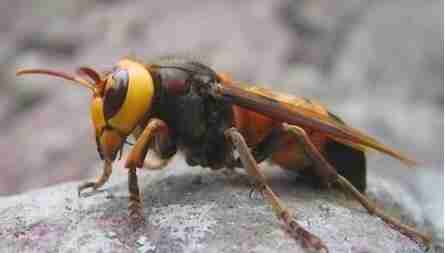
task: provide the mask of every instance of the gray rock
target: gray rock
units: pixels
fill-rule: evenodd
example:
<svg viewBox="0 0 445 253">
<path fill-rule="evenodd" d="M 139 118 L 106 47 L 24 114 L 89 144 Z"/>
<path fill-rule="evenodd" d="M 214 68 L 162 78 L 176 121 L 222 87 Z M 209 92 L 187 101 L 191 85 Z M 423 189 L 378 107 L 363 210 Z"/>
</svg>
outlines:
<svg viewBox="0 0 445 253">
<path fill-rule="evenodd" d="M 126 174 L 121 164 L 116 164 L 112 180 L 102 190 L 83 198 L 77 198 L 76 189 L 79 182 L 67 183 L 10 197 L 0 198 L 0 252 L 7 252 L 268 252 L 306 252 L 283 231 L 268 205 L 260 199 L 249 199 L 248 177 L 241 172 L 229 176 L 222 173 L 188 167 L 180 160 L 174 160 L 170 167 L 175 169 L 150 172 L 141 171 L 139 179 L 145 205 L 143 214 L 147 217 L 148 223 L 139 229 L 130 228 L 127 217 L 127 193 Z M 377 218 L 371 216 L 354 201 L 348 200 L 341 192 L 316 190 L 302 184 L 297 184 L 294 175 L 269 167 L 265 171 L 273 187 L 289 208 L 293 210 L 299 223 L 320 237 L 325 242 L 332 252 L 422 252 L 419 246 L 390 228 Z M 197 177 L 201 177 L 200 184 L 193 184 Z M 112 199 L 107 192 L 112 192 Z"/>
<path fill-rule="evenodd" d="M 83 179 L 97 159 L 88 110 L 89 97 L 84 90 L 69 86 L 57 79 L 41 78 L 15 78 L 14 73 L 20 67 L 48 67 L 71 71 L 79 65 L 91 65 L 102 71 L 122 56 L 133 55 L 145 61 L 167 53 L 191 55 L 212 65 L 218 70 L 230 72 L 237 79 L 269 86 L 275 90 L 318 99 L 352 125 L 373 134 L 384 142 L 404 151 L 422 161 L 433 161 L 432 169 L 412 171 L 400 168 L 391 160 L 370 157 L 370 171 L 386 179 L 390 176 L 404 186 L 401 192 L 391 182 L 377 180 L 371 181 L 371 193 L 383 200 L 389 209 L 404 209 L 410 212 L 410 221 L 414 221 L 443 240 L 443 59 L 442 1 L 327 0 L 227 1 L 92 1 L 42 1 L 0 0 L 0 39 L 2 43 L 0 50 L 0 131 L 0 194 L 11 194 L 66 181 Z M 198 241 L 203 245 L 221 245 L 213 251 L 225 248 L 224 238 L 254 251 L 264 251 L 275 246 L 280 251 L 296 247 L 292 241 L 286 240 L 270 210 L 261 201 L 253 202 L 248 199 L 245 187 L 232 187 L 235 181 L 204 173 L 202 179 L 170 174 L 153 183 L 154 174 L 143 176 L 147 215 L 155 226 L 152 230 L 155 235 L 136 234 L 121 243 L 126 226 L 96 228 L 97 220 L 89 199 L 76 200 L 74 184 L 1 199 L 1 223 L 8 224 L 0 228 L 0 251 L 21 249 L 25 247 L 8 237 L 8 244 L 2 243 L 8 228 L 19 236 L 29 229 L 43 234 L 35 240 L 26 242 L 31 251 L 47 251 L 48 245 L 63 245 L 62 251 L 96 251 L 98 242 L 103 242 L 102 251 L 167 252 L 165 244 L 172 236 L 167 228 L 157 229 L 160 225 L 152 219 L 168 206 L 176 205 L 187 214 L 187 205 L 202 207 L 212 195 L 217 205 L 211 207 L 209 213 L 217 222 Z M 274 186 L 298 214 L 301 222 L 315 220 L 310 208 L 329 210 L 337 198 L 326 193 L 302 193 L 308 189 L 291 186 L 292 182 L 273 177 Z M 104 192 L 91 197 L 100 218 L 106 206 L 108 217 L 125 219 L 127 190 L 123 181 L 107 185 Z M 60 227 L 50 225 L 46 215 L 16 228 L 9 215 L 18 213 L 19 220 L 31 216 L 17 207 L 26 207 L 27 212 L 45 207 L 47 196 L 60 192 L 60 196 L 54 195 L 55 206 L 62 210 L 50 217 L 54 219 L 64 213 L 80 215 L 80 223 L 57 223 Z M 331 238 L 334 228 L 314 227 L 313 222 L 308 226 L 337 251 L 351 250 L 353 242 L 344 247 L 334 246 L 343 240 L 339 237 Z M 47 229 L 68 233 L 50 242 L 44 242 Z M 254 235 L 267 222 L 258 218 L 266 218 L 272 232 L 263 236 Z M 172 239 L 175 249 L 190 244 L 191 239 L 182 239 L 181 245 Z M 359 220 L 367 216 L 359 207 L 344 210 L 364 215 Z M 135 245 L 142 235 L 148 237 L 143 246 Z M 227 223 L 231 221 L 248 227 L 243 230 Z M 30 208 L 33 198 L 46 200 Z M 348 222 L 338 231 L 350 231 Z M 196 189 L 187 195 L 182 189 Z M 166 185 L 172 188 L 164 192 L 160 191 Z M 221 197 L 227 201 L 227 207 L 221 204 Z M 43 238 L 42 248 L 35 242 Z M 368 251 L 360 247 L 350 251 Z M 301 196 L 296 204 L 294 196 Z M 403 202 L 395 206 L 394 201 Z M 174 224 L 177 220 L 167 220 Z"/>
</svg>

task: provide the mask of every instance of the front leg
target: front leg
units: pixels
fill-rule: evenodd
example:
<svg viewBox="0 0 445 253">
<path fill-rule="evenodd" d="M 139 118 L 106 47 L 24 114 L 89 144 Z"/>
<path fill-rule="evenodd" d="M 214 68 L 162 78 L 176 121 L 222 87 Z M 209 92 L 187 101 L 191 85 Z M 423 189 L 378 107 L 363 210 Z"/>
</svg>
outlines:
<svg viewBox="0 0 445 253">
<path fill-rule="evenodd" d="M 141 196 L 138 184 L 136 169 L 144 166 L 144 162 L 149 146 L 153 139 L 157 136 L 169 136 L 169 132 L 168 127 L 164 121 L 157 119 L 151 119 L 148 123 L 143 132 L 141 133 L 127 158 L 125 166 L 128 170 L 128 178 L 129 200 L 129 217 L 133 223 L 140 223 L 144 221 L 142 209 L 142 203 Z M 160 138 L 163 139 L 169 139 L 167 138 Z"/>
<path fill-rule="evenodd" d="M 144 169 L 153 170 L 159 170 L 163 168 L 170 162 L 171 158 L 177 152 L 177 148 L 176 144 L 167 128 L 167 131 L 159 131 L 150 143 L 150 147 L 146 156 L 143 167 Z M 138 126 L 132 133 L 136 140 L 141 136 L 143 129 Z"/>
<path fill-rule="evenodd" d="M 96 190 L 102 186 L 107 182 L 109 178 L 112 173 L 112 161 L 108 160 L 105 160 L 104 162 L 104 166 L 102 175 L 94 182 L 86 182 L 78 186 L 78 196 L 80 197 L 82 191 L 89 188 L 93 188 L 93 190 Z"/>
<path fill-rule="evenodd" d="M 304 247 L 309 247 L 318 250 L 328 252 L 327 248 L 321 240 L 298 224 L 295 219 L 293 219 L 290 212 L 282 203 L 278 196 L 275 194 L 267 183 L 264 174 L 259 169 L 257 164 L 240 132 L 236 128 L 232 128 L 225 131 L 225 135 L 229 138 L 239 153 L 241 161 L 249 176 L 250 176 L 256 181 L 255 184 L 256 190 L 263 194 L 271 206 L 277 217 L 284 222 L 286 228 L 292 237 L 297 240 L 302 240 Z"/>
</svg>

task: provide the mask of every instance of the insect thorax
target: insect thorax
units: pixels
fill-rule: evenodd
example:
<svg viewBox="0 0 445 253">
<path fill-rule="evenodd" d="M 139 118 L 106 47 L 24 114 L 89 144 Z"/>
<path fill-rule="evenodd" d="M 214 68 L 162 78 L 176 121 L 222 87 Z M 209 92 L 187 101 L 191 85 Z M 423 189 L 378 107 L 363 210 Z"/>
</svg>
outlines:
<svg viewBox="0 0 445 253">
<path fill-rule="evenodd" d="M 216 99 L 207 92 L 208 88 L 216 84 L 216 75 L 214 71 L 207 67 L 199 63 L 193 62 L 180 62 L 182 63 L 171 64 L 159 69 L 155 76 L 155 81 L 158 92 L 158 97 L 155 101 L 155 106 L 156 116 L 165 121 L 172 131 L 173 138 L 177 145 L 184 154 L 188 164 L 192 166 L 198 165 L 215 169 L 223 168 L 231 158 L 231 153 L 224 136 L 224 131 L 232 126 L 233 115 L 231 106 L 220 100 Z"/>
</svg>

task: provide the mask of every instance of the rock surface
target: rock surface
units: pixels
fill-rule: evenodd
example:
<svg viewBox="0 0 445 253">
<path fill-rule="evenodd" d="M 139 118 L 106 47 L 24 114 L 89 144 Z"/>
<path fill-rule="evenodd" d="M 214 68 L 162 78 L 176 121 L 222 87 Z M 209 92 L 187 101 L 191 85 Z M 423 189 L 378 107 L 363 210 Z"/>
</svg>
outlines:
<svg viewBox="0 0 445 253">
<path fill-rule="evenodd" d="M 386 178 L 386 180 L 371 180 L 369 189 L 391 209 L 397 209 L 411 221 L 431 232 L 439 241 L 443 241 L 443 40 L 443 1 L 393 0 L 307 0 L 201 1 L 197 0 L 131 1 L 75 0 L 55 1 L 1 0 L 0 5 L 0 140 L 0 195 L 9 195 L 63 182 L 86 178 L 98 160 L 88 112 L 89 97 L 85 91 L 55 79 L 39 77 L 31 78 L 16 78 L 14 74 L 18 67 L 47 67 L 72 71 L 76 66 L 89 65 L 102 69 L 110 66 L 123 56 L 134 55 L 146 61 L 164 54 L 175 54 L 196 56 L 219 70 L 232 73 L 235 78 L 270 87 L 276 90 L 319 100 L 352 125 L 372 134 L 384 142 L 409 154 L 423 162 L 430 169 L 407 170 L 395 162 L 382 156 L 369 156 L 370 179 Z M 0 210 L 14 205 L 11 199 L 28 204 L 32 194 L 36 198 L 44 198 L 59 191 L 55 188 L 2 199 Z M 270 217 L 270 211 L 259 202 L 250 203 L 243 187 L 240 197 L 243 205 L 262 207 L 273 229 L 278 228 L 274 217 Z M 232 196 L 233 187 L 228 187 L 227 181 L 212 175 L 222 194 L 217 194 L 204 187 L 202 191 L 206 190 L 217 197 Z M 109 201 L 100 194 L 93 197 L 96 201 L 105 201 L 121 211 L 120 216 L 125 218 L 126 200 Z M 219 221 L 210 229 L 215 232 L 213 237 L 206 236 L 201 242 L 208 242 L 218 234 L 218 224 L 225 224 L 222 216 L 212 207 L 210 213 Z M 291 188 L 292 194 L 283 193 L 289 203 L 303 215 L 305 206 L 310 206 L 311 200 L 303 206 L 291 198 L 298 188 Z M 74 185 L 63 189 L 71 191 L 65 195 L 75 205 L 86 207 L 90 200 L 77 201 Z M 147 199 L 147 207 L 162 208 L 160 204 Z M 116 191 L 123 197 L 127 196 L 124 183 Z M 328 231 L 316 231 L 329 243 Z M 14 229 L 12 220 L 8 225 L 13 231 L 26 230 L 22 225 Z M 168 193 L 182 194 L 181 189 L 172 188 Z M 170 199 L 155 191 L 150 196 L 162 196 L 163 201 Z M 123 234 L 111 230 L 111 238 Z M 251 232 L 247 241 L 256 240 Z M 81 243 L 89 238 L 72 239 Z M 329 198 L 322 194 L 314 200 Z M 61 197 L 56 206 L 66 201 Z M 202 193 L 199 198 L 210 199 Z M 390 177 L 398 183 L 386 181 Z M 44 206 L 40 203 L 32 211 Z M 275 182 L 275 189 L 282 186 Z M 247 226 L 256 223 L 246 221 Z M 165 235 L 165 228 L 159 236 Z M 400 191 L 397 185 L 403 185 Z"/>
<path fill-rule="evenodd" d="M 83 198 L 77 198 L 76 189 L 79 182 L 67 183 L 11 197 L 0 198 L 0 252 L 207 252 L 306 252 L 283 232 L 278 221 L 273 215 L 271 209 L 259 198 L 250 199 L 248 195 L 248 179 L 242 172 L 230 175 L 203 169 L 191 168 L 186 169 L 182 161 L 176 159 L 168 170 L 149 172 L 141 171 L 139 179 L 145 205 L 144 212 L 149 222 L 144 226 L 134 231 L 129 225 L 127 218 L 127 192 L 126 175 L 120 164 L 116 166 L 112 180 L 100 191 Z M 302 225 L 322 238 L 332 252 L 423 252 L 416 244 L 387 226 L 377 218 L 371 216 L 355 202 L 348 199 L 341 193 L 334 191 L 329 192 L 312 189 L 296 182 L 294 176 L 269 167 L 266 171 L 272 187 L 282 198 L 288 207 L 295 211 L 297 219 Z"/>
</svg>

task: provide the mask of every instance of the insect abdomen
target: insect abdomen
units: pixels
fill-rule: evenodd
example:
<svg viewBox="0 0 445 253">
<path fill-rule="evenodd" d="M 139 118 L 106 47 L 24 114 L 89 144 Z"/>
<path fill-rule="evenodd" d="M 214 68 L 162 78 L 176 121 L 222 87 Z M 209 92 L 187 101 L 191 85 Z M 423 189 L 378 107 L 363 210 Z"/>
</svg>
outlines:
<svg viewBox="0 0 445 253">
<path fill-rule="evenodd" d="M 351 182 L 360 192 L 364 192 L 366 189 L 366 159 L 364 151 L 358 150 L 344 144 L 334 141 L 328 141 L 325 146 L 325 151 L 327 160 L 336 168 L 337 172 L 343 176 Z"/>
</svg>

